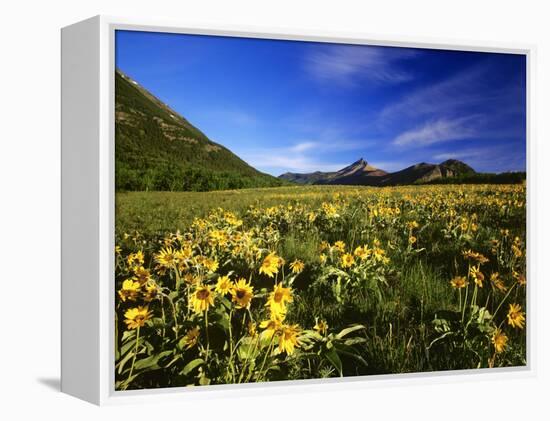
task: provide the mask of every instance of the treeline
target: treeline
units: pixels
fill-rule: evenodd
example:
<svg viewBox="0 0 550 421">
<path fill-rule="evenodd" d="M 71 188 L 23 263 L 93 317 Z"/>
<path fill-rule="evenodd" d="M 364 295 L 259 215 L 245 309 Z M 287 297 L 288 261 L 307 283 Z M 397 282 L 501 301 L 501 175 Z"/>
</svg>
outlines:
<svg viewBox="0 0 550 421">
<path fill-rule="evenodd" d="M 507 172 L 498 174 L 492 173 L 480 173 L 457 175 L 459 176 L 438 179 L 427 182 L 419 183 L 417 184 L 522 184 L 526 179 L 526 172 Z"/>
<path fill-rule="evenodd" d="M 217 171 L 201 168 L 184 168 L 169 163 L 147 167 L 142 169 L 132 168 L 122 162 L 117 162 L 115 169 L 116 191 L 201 191 L 224 190 L 260 187 L 271 187 L 284 185 L 289 183 L 263 174 L 253 175 L 242 175 L 238 173 L 229 171 Z"/>
</svg>

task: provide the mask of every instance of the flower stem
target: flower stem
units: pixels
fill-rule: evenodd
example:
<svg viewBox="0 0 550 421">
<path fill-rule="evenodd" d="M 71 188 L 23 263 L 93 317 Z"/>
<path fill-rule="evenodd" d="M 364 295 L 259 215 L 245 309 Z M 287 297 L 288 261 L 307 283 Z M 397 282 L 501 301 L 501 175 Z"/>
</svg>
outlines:
<svg viewBox="0 0 550 421">
<path fill-rule="evenodd" d="M 259 371 L 259 376 L 257 380 L 257 381 L 261 381 L 262 375 L 267 359 L 268 355 L 272 352 L 272 348 L 274 341 L 275 334 L 273 334 L 269 345 L 263 360 L 262 365 Z"/>
<path fill-rule="evenodd" d="M 140 331 L 140 327 L 138 324 L 136 332 L 136 343 L 133 356 L 130 370 L 129 375 L 126 381 L 126 387 L 127 387 L 131 379 L 133 372 L 138 350 Z"/>
<path fill-rule="evenodd" d="M 493 314 L 493 317 L 495 317 L 502 305 L 508 297 L 517 284 L 514 284 L 509 290 L 508 292 L 499 304 L 497 308 Z"/>
<path fill-rule="evenodd" d="M 207 344 L 206 352 L 205 363 L 208 361 L 209 351 L 209 344 L 210 346 L 209 339 L 208 320 L 208 312 L 206 309 L 205 314 L 205 328 Z"/>
<path fill-rule="evenodd" d="M 233 359 L 234 347 L 233 343 L 232 326 L 232 320 L 233 308 L 232 306 L 230 311 L 229 318 L 229 340 L 230 356 L 229 360 L 232 378 L 231 379 L 231 383 L 234 383 L 235 377 L 235 372 Z"/>
</svg>

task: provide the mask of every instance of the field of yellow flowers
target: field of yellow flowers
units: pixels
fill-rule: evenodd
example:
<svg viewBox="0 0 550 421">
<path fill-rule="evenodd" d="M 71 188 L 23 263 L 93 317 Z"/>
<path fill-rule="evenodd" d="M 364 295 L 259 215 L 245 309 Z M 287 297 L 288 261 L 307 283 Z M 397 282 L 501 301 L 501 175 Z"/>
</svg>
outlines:
<svg viewBox="0 0 550 421">
<path fill-rule="evenodd" d="M 323 186 L 258 189 L 202 193 L 178 193 L 160 192 L 116 193 L 116 321 L 116 390 L 251 382 L 526 365 L 526 219 L 524 185 L 452 185 L 379 188 Z"/>
</svg>

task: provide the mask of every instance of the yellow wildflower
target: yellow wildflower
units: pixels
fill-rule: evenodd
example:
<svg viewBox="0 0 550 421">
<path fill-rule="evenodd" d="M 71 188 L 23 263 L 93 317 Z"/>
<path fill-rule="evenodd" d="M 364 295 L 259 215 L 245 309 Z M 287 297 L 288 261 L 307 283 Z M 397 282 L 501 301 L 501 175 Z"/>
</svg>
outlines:
<svg viewBox="0 0 550 421">
<path fill-rule="evenodd" d="M 507 316 L 509 326 L 516 327 L 521 329 L 524 327 L 525 319 L 525 314 L 522 310 L 521 306 L 518 304 L 509 304 L 509 310 Z"/>
<path fill-rule="evenodd" d="M 176 259 L 174 251 L 175 250 L 171 247 L 165 247 L 167 248 L 163 248 L 155 255 L 155 259 L 158 264 L 162 267 L 166 268 L 170 268 L 176 263 Z"/>
<path fill-rule="evenodd" d="M 370 250 L 366 247 L 362 247 L 360 246 L 355 249 L 354 254 L 357 257 L 363 260 L 364 259 L 368 257 L 370 253 Z"/>
<path fill-rule="evenodd" d="M 512 275 L 519 285 L 524 286 L 526 285 L 526 278 L 524 274 L 521 274 L 516 271 L 514 271 L 513 270 Z"/>
<path fill-rule="evenodd" d="M 493 272 L 490 277 L 490 280 L 493 286 L 499 290 L 499 291 L 504 292 L 508 289 L 507 288 L 504 284 L 498 272 Z"/>
<path fill-rule="evenodd" d="M 136 280 L 142 285 L 146 283 L 150 280 L 150 275 L 151 277 L 150 271 L 142 266 L 135 266 L 133 270 L 135 275 L 134 278 Z"/>
<path fill-rule="evenodd" d="M 127 257 L 127 262 L 129 266 L 132 266 L 136 264 L 139 265 L 143 265 L 144 263 L 144 255 L 142 251 L 141 250 L 137 252 L 129 254 Z"/>
<path fill-rule="evenodd" d="M 153 282 L 149 281 L 145 286 L 145 290 L 143 293 L 143 297 L 145 301 L 149 302 L 155 299 L 158 295 L 158 289 L 157 285 Z"/>
<path fill-rule="evenodd" d="M 470 268 L 470 275 L 478 287 L 481 288 L 483 287 L 483 282 L 485 279 L 485 277 L 478 267 L 474 267 Z"/>
<path fill-rule="evenodd" d="M 304 264 L 301 260 L 297 259 L 290 264 L 290 267 L 293 273 L 298 274 L 302 272 L 305 266 Z"/>
<path fill-rule="evenodd" d="M 211 286 L 205 285 L 199 285 L 196 289 L 190 298 L 190 305 L 196 313 L 200 313 L 208 311 L 209 307 L 214 305 L 214 292 L 211 291 Z"/>
<path fill-rule="evenodd" d="M 274 277 L 275 274 L 278 273 L 278 268 L 281 263 L 281 258 L 276 255 L 276 254 L 272 252 L 266 256 L 259 270 L 259 273 L 263 273 L 269 277 Z"/>
<path fill-rule="evenodd" d="M 233 286 L 233 285 L 229 277 L 229 276 L 224 275 L 226 276 L 220 276 L 218 279 L 215 289 L 216 292 L 222 295 L 224 295 L 230 292 Z"/>
<path fill-rule="evenodd" d="M 185 348 L 185 349 L 189 349 L 195 346 L 198 342 L 198 340 L 200 336 L 200 329 L 199 327 L 195 327 L 192 329 L 188 330 L 183 338 L 182 342 Z"/>
<path fill-rule="evenodd" d="M 260 323 L 260 328 L 264 329 L 260 336 L 262 340 L 271 339 L 279 330 L 282 326 L 282 323 L 284 319 L 284 315 L 276 315 L 272 314 L 269 320 L 265 320 Z"/>
<path fill-rule="evenodd" d="M 206 269 L 211 272 L 215 272 L 218 268 L 219 267 L 219 263 L 215 260 L 213 259 L 207 258 L 203 260 L 203 264 Z"/>
<path fill-rule="evenodd" d="M 467 250 L 462 252 L 462 254 L 465 259 L 469 260 L 476 261 L 480 264 L 483 264 L 488 262 L 490 260 L 481 254 L 482 253 L 475 252 L 471 250 Z"/>
<path fill-rule="evenodd" d="M 128 329 L 135 329 L 144 326 L 145 322 L 150 319 L 152 315 L 147 306 L 143 307 L 139 306 L 136 308 L 131 308 L 126 311 L 124 315 L 125 319 L 124 321 L 126 324 Z"/>
<path fill-rule="evenodd" d="M 346 245 L 345 242 L 341 241 L 336 241 L 334 244 L 334 248 L 340 252 L 344 253 Z"/>
<path fill-rule="evenodd" d="M 320 333 L 321 335 L 325 335 L 328 329 L 328 324 L 323 320 L 318 320 L 317 319 L 316 324 L 313 329 Z"/>
<path fill-rule="evenodd" d="M 507 346 L 508 338 L 500 329 L 496 329 L 492 336 L 491 340 L 494 346 L 497 353 L 501 353 L 505 350 Z"/>
<path fill-rule="evenodd" d="M 133 301 L 135 300 L 140 290 L 141 286 L 139 282 L 136 282 L 130 279 L 124 281 L 121 288 L 118 292 L 119 296 L 124 303 L 127 299 Z"/>
<path fill-rule="evenodd" d="M 286 313 L 286 303 L 290 303 L 293 302 L 292 292 L 290 288 L 284 288 L 281 282 L 275 285 L 273 292 L 270 293 L 268 300 L 266 304 L 269 307 L 272 314 L 282 314 Z"/>
<path fill-rule="evenodd" d="M 354 265 L 355 261 L 355 260 L 352 254 L 346 253 L 347 254 L 343 254 L 341 258 L 341 266 L 344 268 L 348 268 Z"/>
<path fill-rule="evenodd" d="M 279 346 L 278 348 L 279 352 L 286 352 L 288 356 L 293 354 L 295 348 L 300 346 L 298 335 L 300 334 L 300 327 L 296 324 L 294 325 L 283 325 L 280 330 L 279 342 Z"/>
<path fill-rule="evenodd" d="M 253 287 L 244 278 L 240 278 L 237 283 L 233 286 L 230 292 L 232 296 L 232 301 L 236 303 L 237 308 L 243 309 L 244 308 L 248 308 L 253 297 Z"/>
<path fill-rule="evenodd" d="M 468 282 L 465 277 L 455 276 L 450 282 L 451 286 L 456 289 L 460 289 L 466 287 L 468 284 Z"/>
</svg>

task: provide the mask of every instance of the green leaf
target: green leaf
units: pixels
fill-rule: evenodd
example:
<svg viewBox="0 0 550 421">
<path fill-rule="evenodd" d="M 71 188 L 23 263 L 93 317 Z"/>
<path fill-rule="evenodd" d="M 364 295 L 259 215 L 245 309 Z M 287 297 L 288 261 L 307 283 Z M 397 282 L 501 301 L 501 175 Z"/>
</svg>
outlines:
<svg viewBox="0 0 550 421">
<path fill-rule="evenodd" d="M 134 369 L 137 371 L 153 370 L 161 368 L 158 364 L 159 360 L 168 355 L 172 355 L 173 351 L 165 351 L 160 353 L 140 360 L 135 362 Z"/>
<path fill-rule="evenodd" d="M 363 325 L 356 325 L 349 327 L 342 330 L 341 332 L 336 335 L 336 338 L 341 339 L 351 333 L 358 330 L 366 329 L 367 328 Z"/>
<path fill-rule="evenodd" d="M 130 339 L 135 338 L 135 335 L 136 331 L 134 330 L 127 330 L 123 332 L 121 340 L 122 343 L 126 343 L 124 342 Z"/>
<path fill-rule="evenodd" d="M 259 350 L 256 345 L 255 340 L 251 339 L 245 338 L 238 347 L 237 352 L 239 359 L 242 361 L 256 357 L 259 352 Z"/>
<path fill-rule="evenodd" d="M 338 354 L 334 348 L 331 348 L 331 349 L 324 353 L 324 357 L 336 368 L 341 378 L 342 377 L 343 377 L 342 367 L 342 363 L 340 358 Z"/>
<path fill-rule="evenodd" d="M 350 346 L 358 344 L 367 342 L 367 339 L 362 337 L 353 337 L 355 338 L 350 338 L 345 340 L 344 343 L 345 345 Z"/>
<path fill-rule="evenodd" d="M 181 372 L 181 374 L 186 375 L 187 375 L 196 368 L 201 365 L 205 362 L 202 358 L 198 358 L 191 361 L 187 364 L 185 366 Z"/>
<path fill-rule="evenodd" d="M 135 338 L 134 340 L 130 340 L 130 341 L 126 343 L 121 347 L 120 354 L 123 355 L 127 354 L 128 351 L 135 348 L 135 342 L 136 344 Z"/>
<path fill-rule="evenodd" d="M 231 301 L 230 301 L 225 297 L 222 296 L 220 299 L 220 301 L 225 308 L 229 310 L 231 309 Z"/>
<path fill-rule="evenodd" d="M 199 384 L 203 386 L 208 385 L 210 384 L 211 380 L 207 377 L 204 375 L 202 376 L 201 376 L 199 380 Z"/>
<path fill-rule="evenodd" d="M 337 353 L 348 356 L 355 359 L 359 361 L 364 365 L 367 366 L 367 362 L 359 355 L 355 349 L 350 346 L 346 345 L 342 343 L 335 343 L 334 346 L 337 352 Z"/>
<path fill-rule="evenodd" d="M 123 371 L 125 364 L 133 357 L 133 353 L 130 352 L 126 354 L 126 355 L 118 364 L 118 374 L 121 374 Z"/>
</svg>

